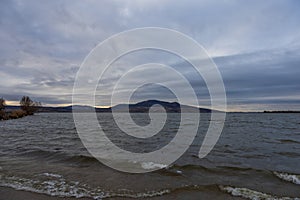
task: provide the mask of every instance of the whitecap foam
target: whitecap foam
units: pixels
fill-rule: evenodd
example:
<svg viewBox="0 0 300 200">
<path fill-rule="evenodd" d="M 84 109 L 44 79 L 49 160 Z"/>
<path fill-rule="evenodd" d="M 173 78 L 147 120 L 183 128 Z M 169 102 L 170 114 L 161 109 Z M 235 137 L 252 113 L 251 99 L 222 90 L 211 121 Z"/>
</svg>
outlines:
<svg viewBox="0 0 300 200">
<path fill-rule="evenodd" d="M 49 173 L 44 173 L 34 177 L 34 179 L 25 178 L 23 177 L 3 175 L 0 181 L 0 186 L 13 188 L 13 189 L 26 191 L 43 194 L 51 196 L 66 197 L 85 198 L 89 198 L 97 200 L 108 198 L 113 198 L 117 197 L 124 198 L 148 198 L 165 195 L 172 191 L 168 189 L 155 190 L 142 192 L 137 192 L 125 189 L 121 189 L 114 191 L 105 191 L 98 187 L 92 188 L 85 184 L 81 184 L 80 182 L 76 181 L 68 181 L 61 175 Z"/>
<path fill-rule="evenodd" d="M 141 164 L 142 168 L 147 169 L 147 170 L 150 169 L 154 169 L 158 168 L 163 169 L 161 168 L 166 168 L 168 165 L 158 163 L 148 162 L 142 162 Z"/>
<path fill-rule="evenodd" d="M 93 197 L 87 192 L 87 188 L 82 187 L 78 185 L 78 182 L 68 181 L 67 181 L 61 176 L 50 176 L 49 175 L 50 179 L 43 180 L 35 179 L 24 178 L 15 176 L 3 176 L 0 181 L 0 186 L 9 187 L 17 190 L 21 190 L 44 194 L 52 196 L 73 197 L 77 198 L 86 197 Z"/>
<path fill-rule="evenodd" d="M 275 175 L 279 178 L 285 181 L 291 182 L 295 184 L 300 185 L 300 175 L 296 175 L 285 173 L 278 172 L 274 172 Z"/>
<path fill-rule="evenodd" d="M 118 197 L 133 198 L 150 198 L 158 196 L 161 196 L 167 194 L 171 192 L 171 190 L 167 189 L 164 189 L 160 190 L 156 190 L 139 193 L 134 193 L 133 191 L 127 190 L 123 190 L 118 193 L 112 192 L 110 192 L 103 196 L 102 198 L 114 198 Z"/>
<path fill-rule="evenodd" d="M 50 177 L 58 178 L 62 178 L 62 176 L 58 174 L 49 173 L 45 172 L 47 173 L 40 174 L 42 175 Z"/>
<path fill-rule="evenodd" d="M 241 197 L 252 200 L 300 200 L 300 198 L 284 197 L 277 197 L 272 195 L 257 191 L 246 188 L 242 188 L 227 186 L 219 186 L 219 188 L 223 191 L 228 193 L 234 196 Z"/>
</svg>

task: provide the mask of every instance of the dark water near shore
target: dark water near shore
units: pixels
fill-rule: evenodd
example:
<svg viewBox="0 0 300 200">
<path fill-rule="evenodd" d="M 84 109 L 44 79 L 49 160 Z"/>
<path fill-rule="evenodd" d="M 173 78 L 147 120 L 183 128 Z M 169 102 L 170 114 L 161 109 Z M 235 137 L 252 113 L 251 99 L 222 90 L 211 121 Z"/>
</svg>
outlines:
<svg viewBox="0 0 300 200">
<path fill-rule="evenodd" d="M 210 114 L 201 114 L 201 120 L 199 132 L 194 142 L 189 149 L 181 158 L 168 168 L 144 174 L 132 174 L 115 171 L 100 163 L 89 154 L 78 137 L 71 113 L 41 113 L 16 120 L 0 121 L 0 186 L 61 197 L 89 197 L 94 199 L 117 198 L 186 199 L 276 199 L 283 197 L 290 199 L 300 199 L 300 114 L 244 114 L 232 113 L 227 115 L 225 126 L 219 141 L 210 154 L 202 160 L 197 157 L 202 140 L 209 123 Z M 99 117 L 101 123 L 106 125 L 109 138 L 120 147 L 136 152 L 148 152 L 160 148 L 168 143 L 173 135 L 172 131 L 176 124 L 176 120 L 171 128 L 166 128 L 163 134 L 150 141 L 131 140 L 122 136 L 114 129 L 110 113 L 101 113 Z M 136 118 L 142 123 L 147 120 L 147 114 L 136 114 Z M 178 114 L 172 114 L 172 119 L 176 119 Z"/>
</svg>

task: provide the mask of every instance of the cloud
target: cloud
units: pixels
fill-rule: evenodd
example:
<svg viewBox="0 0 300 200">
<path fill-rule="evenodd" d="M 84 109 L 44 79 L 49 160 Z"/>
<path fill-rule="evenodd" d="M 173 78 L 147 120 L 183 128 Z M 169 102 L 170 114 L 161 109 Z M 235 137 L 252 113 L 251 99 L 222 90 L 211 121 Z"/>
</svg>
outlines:
<svg viewBox="0 0 300 200">
<path fill-rule="evenodd" d="M 93 0 L 83 1 L 75 0 L 71 3 L 65 0 L 47 1 L 30 0 L 26 1 L 14 0 L 3 0 L 0 9 L 0 81 L 1 85 L 0 95 L 9 100 L 15 100 L 24 94 L 29 95 L 47 104 L 70 103 L 74 78 L 81 63 L 90 50 L 106 38 L 121 31 L 139 27 L 152 26 L 171 28 L 182 32 L 190 36 L 204 46 L 217 64 L 222 74 L 227 92 L 229 103 L 234 110 L 234 106 L 244 109 L 246 105 L 254 109 L 269 105 L 288 104 L 298 106 L 299 85 L 300 25 L 299 1 L 295 0 L 279 1 L 253 1 L 249 2 L 231 1 L 225 1 L 192 0 L 187 2 L 166 0 L 160 1 L 135 0 L 113 1 L 108 0 L 100 1 Z M 141 64 L 152 61 L 163 62 L 167 64 L 174 63 L 173 56 L 168 56 L 169 60 L 164 59 L 165 54 L 151 54 L 143 56 L 138 56 L 139 59 L 130 58 L 119 61 L 119 65 Z M 205 105 L 209 105 L 208 94 L 203 81 L 196 76 L 190 68 L 183 68 L 185 73 L 196 89 L 200 100 Z M 105 80 L 107 87 L 123 73 L 122 69 Z M 107 99 L 107 92 L 101 95 Z M 179 64 L 186 65 L 181 61 L 177 60 Z"/>
</svg>

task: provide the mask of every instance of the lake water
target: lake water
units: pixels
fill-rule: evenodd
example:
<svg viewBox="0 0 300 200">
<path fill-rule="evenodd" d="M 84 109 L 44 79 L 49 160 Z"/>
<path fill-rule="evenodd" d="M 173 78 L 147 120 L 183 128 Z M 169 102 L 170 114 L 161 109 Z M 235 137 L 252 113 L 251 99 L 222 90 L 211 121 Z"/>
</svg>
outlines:
<svg viewBox="0 0 300 200">
<path fill-rule="evenodd" d="M 284 197 L 288 199 L 296 199 L 300 197 L 300 114 L 278 114 L 250 113 L 246 114 L 232 113 L 227 114 L 225 125 L 221 136 L 217 144 L 207 157 L 199 159 L 197 155 L 209 123 L 210 114 L 201 114 L 200 128 L 194 142 L 183 156 L 169 167 L 156 171 L 143 174 L 134 174 L 119 172 L 104 165 L 90 155 L 78 137 L 71 113 L 39 113 L 18 120 L 0 121 L 0 186 L 60 197 L 85 197 L 93 199 L 118 198 L 175 199 L 277 199 Z M 102 113 L 97 115 L 100 122 L 105 128 L 108 138 L 118 146 L 132 152 L 151 152 L 164 146 L 171 140 L 178 127 L 179 114 L 170 114 L 168 125 L 157 135 L 150 140 L 130 138 L 117 129 L 110 113 Z M 133 117 L 138 124 L 145 125 L 149 119 L 147 114 L 134 114 Z M 151 164 L 144 163 L 146 168 Z"/>
</svg>

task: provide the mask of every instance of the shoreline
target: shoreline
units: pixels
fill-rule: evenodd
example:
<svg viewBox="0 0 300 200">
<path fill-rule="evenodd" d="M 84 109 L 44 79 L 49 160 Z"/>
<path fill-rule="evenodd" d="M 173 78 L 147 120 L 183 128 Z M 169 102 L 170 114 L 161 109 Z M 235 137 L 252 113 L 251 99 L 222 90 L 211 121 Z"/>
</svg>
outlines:
<svg viewBox="0 0 300 200">
<path fill-rule="evenodd" d="M 84 200 L 90 200 L 93 198 L 82 198 L 68 197 L 64 197 L 52 196 L 44 194 L 36 193 L 28 191 L 20 190 L 12 189 L 14 188 L 0 186 L 0 200 L 79 200 L 77 199 Z"/>
</svg>

